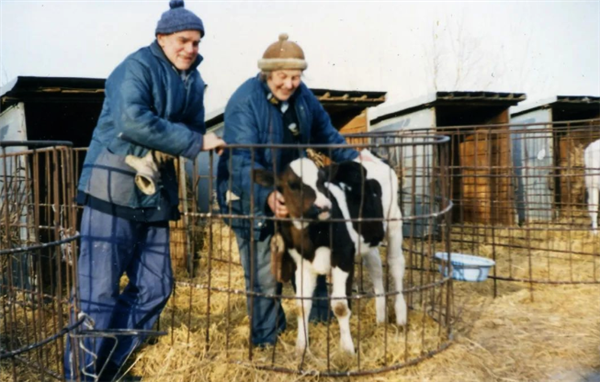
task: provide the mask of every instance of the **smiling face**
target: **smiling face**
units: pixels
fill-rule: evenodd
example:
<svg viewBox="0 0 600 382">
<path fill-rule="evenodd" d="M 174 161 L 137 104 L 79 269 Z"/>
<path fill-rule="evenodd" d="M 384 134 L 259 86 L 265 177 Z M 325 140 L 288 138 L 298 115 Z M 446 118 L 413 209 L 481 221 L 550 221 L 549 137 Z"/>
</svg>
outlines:
<svg viewBox="0 0 600 382">
<path fill-rule="evenodd" d="M 201 35 L 199 31 L 191 30 L 187 30 L 166 35 L 162 34 L 157 35 L 158 42 L 169 61 L 179 70 L 188 70 L 195 61 L 198 55 L 198 49 L 201 38 Z"/>
<path fill-rule="evenodd" d="M 270 73 L 267 78 L 267 85 L 276 98 L 281 101 L 287 101 L 293 94 L 300 85 L 302 72 L 301 70 L 277 70 Z"/>
</svg>

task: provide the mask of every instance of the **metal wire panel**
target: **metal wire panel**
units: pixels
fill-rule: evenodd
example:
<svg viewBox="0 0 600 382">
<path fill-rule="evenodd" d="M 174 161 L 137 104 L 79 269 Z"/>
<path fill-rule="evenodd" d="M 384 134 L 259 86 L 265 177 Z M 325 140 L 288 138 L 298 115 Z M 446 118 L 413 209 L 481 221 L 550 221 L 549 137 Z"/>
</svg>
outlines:
<svg viewBox="0 0 600 382">
<path fill-rule="evenodd" d="M 351 328 L 357 352 L 351 360 L 340 363 L 336 317 L 329 322 L 311 327 L 311 355 L 297 355 L 293 344 L 297 329 L 294 318 L 299 314 L 294 291 L 290 285 L 284 285 L 281 294 L 267 295 L 245 291 L 244 276 L 235 236 L 223 220 L 231 217 L 252 222 L 259 219 L 266 224 L 276 219 L 259 216 L 243 216 L 218 212 L 213 191 L 212 178 L 208 179 L 209 189 L 197 187 L 205 182 L 197 177 L 191 178 L 187 213 L 190 266 L 177 280 L 176 296 L 170 303 L 171 323 L 182 319 L 185 327 L 189 328 L 187 340 L 204 348 L 204 356 L 214 359 L 278 372 L 337 376 L 373 374 L 414 364 L 446 348 L 452 342 L 452 317 L 451 280 L 439 273 L 440 264 L 434 261 L 435 251 L 449 251 L 449 214 L 451 207 L 449 195 L 448 152 L 444 137 L 430 135 L 388 133 L 347 137 L 349 144 L 359 149 L 367 148 L 389 162 L 399 178 L 399 202 L 402 207 L 404 240 L 402 245 L 406 263 L 403 292 L 409 308 L 409 322 L 404 328 L 392 324 L 394 292 L 386 292 L 387 318 L 383 324 L 376 326 L 374 312 L 374 293 L 369 275 L 359 259 L 355 264 L 355 280 L 351 297 L 352 315 Z M 248 312 L 252 310 L 252 300 L 259 297 L 271 298 L 282 302 L 287 316 L 287 328 L 273 347 L 259 348 L 250 345 Z M 298 149 L 283 145 L 259 146 L 236 146 L 232 149 L 247 150 L 254 159 L 264 150 Z M 210 192 L 212 212 L 198 213 L 196 200 L 199 194 L 205 197 Z M 386 291 L 391 283 L 385 245 L 380 251 L 383 260 Z M 334 146 L 306 146 L 329 157 Z M 175 313 L 182 310 L 189 312 L 182 317 Z M 247 297 L 251 305 L 246 306 Z"/>
<path fill-rule="evenodd" d="M 2 363 L 1 380 L 45 380 L 63 378 L 64 334 L 74 329 L 78 324 L 69 325 L 69 315 L 76 301 L 69 299 L 74 283 L 74 265 L 76 258 L 76 212 L 74 201 L 73 155 L 69 142 L 0 142 L 0 229 L 1 237 L 0 260 L 1 275 L 0 284 L 0 325 L 2 333 L 0 337 L 0 358 Z"/>
<path fill-rule="evenodd" d="M 454 204 L 451 238 L 453 251 L 488 257 L 497 261 L 491 276 L 494 280 L 529 282 L 533 297 L 533 283 L 572 284 L 600 283 L 600 241 L 590 228 L 591 223 L 585 181 L 586 171 L 583 159 L 584 149 L 592 142 L 600 138 L 600 119 L 541 124 L 476 126 L 447 128 L 440 132 L 450 137 L 451 163 L 449 170 L 451 174 L 452 199 Z M 587 174 L 600 174 L 600 168 L 589 168 Z"/>
</svg>

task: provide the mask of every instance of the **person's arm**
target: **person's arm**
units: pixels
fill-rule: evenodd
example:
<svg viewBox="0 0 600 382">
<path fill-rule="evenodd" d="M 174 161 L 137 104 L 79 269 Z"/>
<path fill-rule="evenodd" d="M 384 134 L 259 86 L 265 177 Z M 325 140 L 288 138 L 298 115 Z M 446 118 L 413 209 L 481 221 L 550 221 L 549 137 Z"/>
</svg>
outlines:
<svg viewBox="0 0 600 382">
<path fill-rule="evenodd" d="M 176 156 L 183 156 L 190 159 L 194 159 L 203 147 L 204 122 L 200 124 L 199 120 L 204 118 L 204 105 L 197 105 L 197 115 L 194 119 L 195 123 L 191 127 L 181 122 L 172 122 L 157 115 L 155 110 L 151 84 L 154 80 L 146 67 L 136 60 L 128 59 L 108 78 L 106 86 L 107 97 L 110 101 L 109 107 L 117 130 L 117 137 L 135 144 Z"/>
<path fill-rule="evenodd" d="M 251 187 L 254 187 L 254 198 L 255 208 L 260 208 L 264 210 L 269 195 L 273 189 L 263 187 L 253 183 L 252 178 L 252 169 L 265 169 L 262 153 L 262 149 L 254 149 L 254 161 L 252 158 L 252 149 L 248 148 L 231 148 L 222 160 L 226 160 L 231 177 L 232 187 L 230 191 L 237 195 L 246 198 L 250 198 Z M 261 143 L 259 139 L 258 121 L 256 119 L 256 114 L 248 101 L 242 104 L 232 105 L 227 107 L 225 114 L 225 121 L 224 140 L 230 144 L 236 144 L 249 145 Z"/>
<path fill-rule="evenodd" d="M 313 123 L 311 131 L 312 136 L 311 143 L 320 144 L 346 144 L 344 137 L 338 132 L 332 124 L 329 116 L 316 97 L 308 97 L 313 114 Z M 352 160 L 358 157 L 359 153 L 355 150 L 349 147 L 347 148 L 337 148 L 330 151 L 324 149 L 322 152 L 327 155 L 331 154 L 331 159 L 337 162 Z"/>
<path fill-rule="evenodd" d="M 188 120 L 183 121 L 189 128 L 202 134 L 203 134 L 203 141 L 202 150 L 205 151 L 215 149 L 219 156 L 223 151 L 222 147 L 226 143 L 214 133 L 206 133 L 205 120 L 205 110 L 203 101 L 204 97 L 204 84 L 199 73 L 198 72 L 195 81 L 201 82 L 202 86 L 195 87 L 196 93 L 189 102 L 190 105 L 196 105 L 194 112 Z"/>
</svg>

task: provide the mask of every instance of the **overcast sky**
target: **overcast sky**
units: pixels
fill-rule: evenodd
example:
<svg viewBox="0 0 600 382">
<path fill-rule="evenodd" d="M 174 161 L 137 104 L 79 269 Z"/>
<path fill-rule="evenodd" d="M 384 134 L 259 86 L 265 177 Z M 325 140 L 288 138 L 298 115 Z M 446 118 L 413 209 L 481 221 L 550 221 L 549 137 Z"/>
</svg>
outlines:
<svg viewBox="0 0 600 382">
<path fill-rule="evenodd" d="M 279 32 L 285 32 L 304 49 L 309 64 L 304 80 L 311 87 L 341 90 L 388 91 L 387 105 L 408 101 L 437 90 L 479 90 L 527 93 L 529 103 L 556 95 L 600 95 L 600 1 L 560 1 L 514 2 L 510 1 L 430 2 L 324 2 L 188 1 L 185 6 L 203 19 L 206 31 L 199 50 L 206 60 L 198 68 L 209 86 L 205 103 L 208 112 L 224 106 L 228 98 L 243 81 L 257 73 L 256 63 L 268 45 L 276 40 Z M 0 84 L 4 84 L 17 76 L 57 76 L 105 78 L 128 54 L 153 42 L 156 24 L 162 12 L 168 9 L 168 1 L 54 1 L 0 0 Z"/>
</svg>

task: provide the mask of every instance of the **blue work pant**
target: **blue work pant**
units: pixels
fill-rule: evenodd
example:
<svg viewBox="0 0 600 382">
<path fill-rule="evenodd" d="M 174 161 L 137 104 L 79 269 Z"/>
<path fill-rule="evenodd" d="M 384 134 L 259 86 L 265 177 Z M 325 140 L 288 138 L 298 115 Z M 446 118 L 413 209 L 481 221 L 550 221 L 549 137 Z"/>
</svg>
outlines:
<svg viewBox="0 0 600 382">
<path fill-rule="evenodd" d="M 251 251 L 249 234 L 246 230 L 234 229 L 239 250 L 241 262 L 244 270 L 246 290 L 267 295 L 281 295 L 282 285 L 278 283 L 272 273 L 270 264 L 271 260 L 270 245 L 272 234 L 263 234 L 260 239 L 254 241 L 253 251 Z M 279 298 L 271 298 L 248 295 L 247 300 L 248 313 L 251 318 L 251 333 L 253 345 L 259 346 L 274 344 L 279 333 L 286 329 L 286 318 Z M 318 321 L 325 321 L 329 318 L 333 317 L 333 313 L 329 312 L 329 305 L 327 299 L 314 300 L 309 320 L 313 322 Z M 327 286 L 325 276 L 319 276 L 313 297 L 327 297 Z M 254 264 L 251 264 L 251 252 L 253 252 Z M 254 270 L 253 285 L 251 284 L 252 270 Z"/>
<path fill-rule="evenodd" d="M 78 261 L 78 287 L 81 311 L 91 317 L 95 323 L 94 330 L 131 329 L 151 330 L 168 300 L 173 287 L 173 280 L 170 255 L 168 222 L 150 223 L 142 223 L 124 219 L 89 208 L 85 206 L 80 230 L 81 234 L 80 255 Z M 100 380 L 110 379 L 118 370 L 130 354 L 144 339 L 139 336 L 119 335 L 117 343 L 113 338 L 87 337 L 83 342 L 88 351 L 84 351 L 78 346 L 79 373 L 84 367 L 86 372 L 80 374 L 80 378 L 86 381 L 85 373 L 98 376 L 104 366 L 105 370 Z M 67 379 L 76 379 L 70 360 L 71 354 L 69 340 L 65 357 L 65 369 Z M 125 273 L 130 281 L 121 292 L 119 285 L 120 278 Z"/>
</svg>

